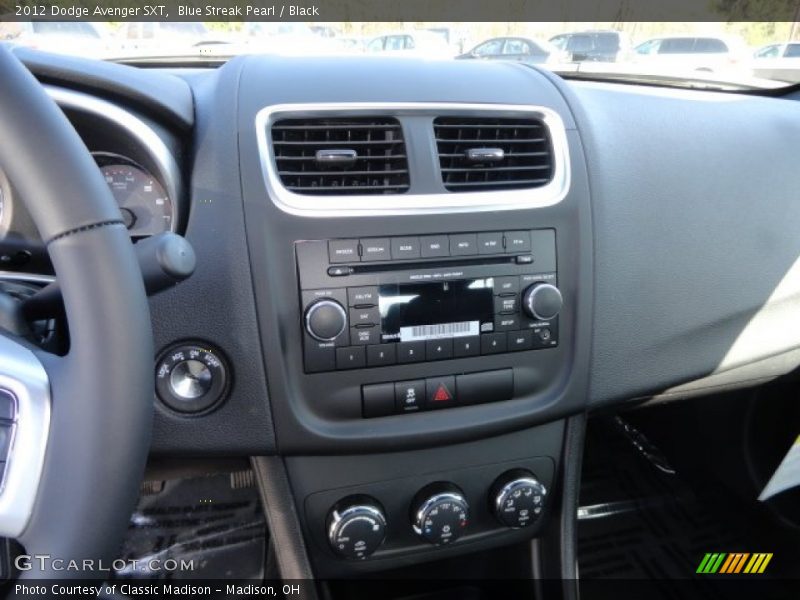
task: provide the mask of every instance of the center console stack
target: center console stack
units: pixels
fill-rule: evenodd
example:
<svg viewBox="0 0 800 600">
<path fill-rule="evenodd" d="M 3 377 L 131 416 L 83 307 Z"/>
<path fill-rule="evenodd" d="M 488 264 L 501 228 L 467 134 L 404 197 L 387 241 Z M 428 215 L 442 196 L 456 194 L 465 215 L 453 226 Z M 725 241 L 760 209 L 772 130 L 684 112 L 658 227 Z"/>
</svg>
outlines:
<svg viewBox="0 0 800 600">
<path fill-rule="evenodd" d="M 413 72 L 386 74 L 367 62 L 351 69 L 314 70 L 312 86 L 288 94 L 300 76 L 291 61 L 273 60 L 268 67 L 247 62 L 240 89 L 240 156 L 248 243 L 277 449 L 285 465 L 300 529 L 316 576 L 327 577 L 381 571 L 541 537 L 559 515 L 566 433 L 570 417 L 585 409 L 591 341 L 592 243 L 587 171 L 575 122 L 557 83 L 531 68 L 479 70 L 465 61 L 447 62 L 447 69 L 464 71 L 460 77 L 435 63 L 415 64 Z M 363 89 L 367 79 L 372 86 L 360 102 L 344 103 L 334 90 Z M 435 85 L 441 79 L 469 82 L 470 97 L 461 97 L 465 88 Z M 414 102 L 400 102 L 388 97 L 400 90 Z"/>
</svg>

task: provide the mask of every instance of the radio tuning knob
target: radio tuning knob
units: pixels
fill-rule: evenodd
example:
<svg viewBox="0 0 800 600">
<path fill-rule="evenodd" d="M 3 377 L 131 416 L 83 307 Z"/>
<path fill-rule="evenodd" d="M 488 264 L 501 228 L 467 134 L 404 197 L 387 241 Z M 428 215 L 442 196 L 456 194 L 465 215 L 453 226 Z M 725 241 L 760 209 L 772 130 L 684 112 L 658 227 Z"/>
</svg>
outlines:
<svg viewBox="0 0 800 600">
<path fill-rule="evenodd" d="M 314 302 L 307 310 L 305 316 L 305 324 L 307 332 L 314 338 L 322 342 L 332 341 L 344 331 L 347 324 L 347 316 L 343 307 L 337 301 L 330 299 L 324 299 Z"/>
<path fill-rule="evenodd" d="M 551 284 L 542 282 L 538 282 L 529 286 L 523 293 L 522 302 L 523 309 L 528 316 L 535 319 L 543 321 L 548 321 L 554 319 L 559 313 L 563 305 L 563 298 L 558 288 Z"/>
</svg>

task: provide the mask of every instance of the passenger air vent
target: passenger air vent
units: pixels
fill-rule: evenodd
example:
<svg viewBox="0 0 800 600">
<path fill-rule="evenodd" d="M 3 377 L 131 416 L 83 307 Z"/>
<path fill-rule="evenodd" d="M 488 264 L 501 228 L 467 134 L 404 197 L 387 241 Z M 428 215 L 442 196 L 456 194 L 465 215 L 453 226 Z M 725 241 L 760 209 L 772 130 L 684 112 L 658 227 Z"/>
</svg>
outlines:
<svg viewBox="0 0 800 600">
<path fill-rule="evenodd" d="M 330 195 L 397 194 L 407 191 L 409 187 L 408 162 L 400 123 L 392 118 L 355 117 L 344 118 L 281 119 L 272 124 L 272 141 L 278 174 L 284 187 L 293 193 L 309 195 Z"/>
<path fill-rule="evenodd" d="M 536 188 L 548 184 L 553 176 L 553 150 L 547 126 L 540 118 L 480 118 L 439 117 L 433 121 L 444 187 L 451 192 L 462 192 Z"/>
</svg>

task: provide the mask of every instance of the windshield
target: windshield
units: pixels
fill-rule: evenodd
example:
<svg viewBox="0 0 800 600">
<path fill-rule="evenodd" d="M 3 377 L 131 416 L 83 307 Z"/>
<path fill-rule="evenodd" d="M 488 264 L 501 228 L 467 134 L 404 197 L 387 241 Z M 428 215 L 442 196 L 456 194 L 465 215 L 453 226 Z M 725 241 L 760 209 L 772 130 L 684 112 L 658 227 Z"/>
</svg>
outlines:
<svg viewBox="0 0 800 600">
<path fill-rule="evenodd" d="M 363 55 L 376 59 L 402 56 L 441 60 L 492 60 L 531 63 L 567 76 L 601 79 L 647 80 L 652 83 L 706 87 L 772 88 L 800 82 L 800 29 L 797 22 L 742 22 L 492 23 L 434 22 L 428 23 L 330 22 L 91 22 L 40 20 L 10 22 L 0 19 L 0 40 L 11 45 L 31 47 L 52 52 L 134 63 L 192 61 L 217 64 L 239 54 L 261 53 L 310 56 Z"/>
</svg>

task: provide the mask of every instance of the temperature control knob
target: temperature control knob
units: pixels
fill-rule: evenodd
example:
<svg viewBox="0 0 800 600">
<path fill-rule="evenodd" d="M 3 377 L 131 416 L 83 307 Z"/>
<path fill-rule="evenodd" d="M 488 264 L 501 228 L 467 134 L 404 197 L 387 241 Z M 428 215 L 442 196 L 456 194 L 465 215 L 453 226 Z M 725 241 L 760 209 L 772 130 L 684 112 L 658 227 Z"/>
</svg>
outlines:
<svg viewBox="0 0 800 600">
<path fill-rule="evenodd" d="M 533 524 L 539 517 L 543 511 L 545 498 L 547 492 L 545 486 L 536 479 L 528 470 L 515 470 L 502 475 L 494 484 L 490 495 L 491 503 L 491 508 L 498 520 L 504 525 L 511 528 L 521 528 Z"/>
<path fill-rule="evenodd" d="M 305 316 L 305 323 L 306 329 L 311 336 L 320 341 L 332 341 L 343 332 L 347 324 L 347 316 L 343 307 L 337 301 L 330 299 L 324 299 L 314 302 L 307 310 Z"/>
<path fill-rule="evenodd" d="M 375 500 L 367 496 L 352 496 L 342 500 L 336 504 L 329 514 L 327 523 L 329 544 L 334 552 L 341 557 L 349 559 L 364 559 L 373 553 L 382 543 L 385 537 L 386 529 L 386 521 L 381 505 Z"/>
<path fill-rule="evenodd" d="M 447 483 L 435 483 L 422 489 L 417 495 L 412 505 L 412 525 L 414 532 L 427 541 L 435 545 L 445 545 L 453 542 L 461 536 L 467 527 L 469 515 L 469 506 L 462 492 L 457 486 Z"/>
<path fill-rule="evenodd" d="M 531 318 L 543 321 L 547 321 L 551 320 L 557 316 L 561 309 L 563 304 L 563 298 L 558 288 L 551 284 L 540 282 L 531 285 L 524 291 L 522 299 L 522 305 L 525 312 Z"/>
</svg>

